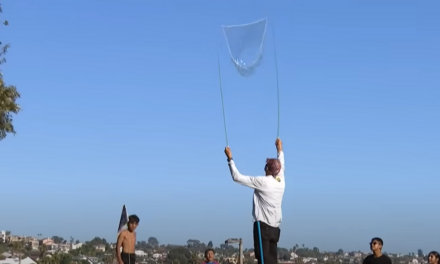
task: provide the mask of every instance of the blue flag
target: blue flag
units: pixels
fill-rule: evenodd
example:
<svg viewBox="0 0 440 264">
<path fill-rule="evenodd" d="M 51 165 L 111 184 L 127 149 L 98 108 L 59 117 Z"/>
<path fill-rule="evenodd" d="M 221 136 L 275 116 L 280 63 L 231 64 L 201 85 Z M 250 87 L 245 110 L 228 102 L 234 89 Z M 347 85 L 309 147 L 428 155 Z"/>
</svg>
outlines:
<svg viewBox="0 0 440 264">
<path fill-rule="evenodd" d="M 118 229 L 118 234 L 125 228 L 128 222 L 128 218 L 127 211 L 125 206 L 124 204 L 120 218 Z"/>
</svg>

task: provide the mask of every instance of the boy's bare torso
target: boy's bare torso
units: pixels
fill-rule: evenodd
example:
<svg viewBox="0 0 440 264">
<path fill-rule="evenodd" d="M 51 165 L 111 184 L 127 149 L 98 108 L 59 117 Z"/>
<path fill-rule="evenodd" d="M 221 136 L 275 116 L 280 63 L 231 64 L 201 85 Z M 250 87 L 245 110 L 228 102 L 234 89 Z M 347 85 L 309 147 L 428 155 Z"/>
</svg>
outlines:
<svg viewBox="0 0 440 264">
<path fill-rule="evenodd" d="M 127 230 L 125 230 L 121 232 L 122 240 L 122 252 L 132 254 L 135 252 L 136 234 L 136 232 L 131 232 Z"/>
</svg>

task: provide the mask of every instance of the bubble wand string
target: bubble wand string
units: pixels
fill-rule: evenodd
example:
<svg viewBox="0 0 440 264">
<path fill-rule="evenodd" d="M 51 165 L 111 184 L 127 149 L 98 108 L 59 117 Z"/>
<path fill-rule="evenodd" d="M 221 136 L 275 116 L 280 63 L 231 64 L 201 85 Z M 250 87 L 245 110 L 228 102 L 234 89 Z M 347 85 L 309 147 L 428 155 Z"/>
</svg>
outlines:
<svg viewBox="0 0 440 264">
<path fill-rule="evenodd" d="M 226 122 L 224 106 L 223 92 L 222 85 L 221 68 L 219 56 L 219 54 L 217 54 L 218 64 L 218 68 L 219 84 L 221 97 L 222 109 L 223 117 L 224 129 L 226 142 L 226 146 L 229 146 L 228 141 L 227 131 Z"/>
</svg>

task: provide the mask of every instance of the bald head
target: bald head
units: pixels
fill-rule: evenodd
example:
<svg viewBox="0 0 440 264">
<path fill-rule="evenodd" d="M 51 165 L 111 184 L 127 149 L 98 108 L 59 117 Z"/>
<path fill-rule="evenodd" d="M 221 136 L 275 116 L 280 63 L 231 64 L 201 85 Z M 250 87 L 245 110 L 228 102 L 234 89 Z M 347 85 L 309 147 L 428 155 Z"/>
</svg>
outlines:
<svg viewBox="0 0 440 264">
<path fill-rule="evenodd" d="M 280 171 L 281 169 L 281 164 L 279 160 L 277 159 L 269 159 L 269 157 L 266 161 L 265 171 L 267 176 L 272 175 L 270 176 L 276 177 Z"/>
</svg>

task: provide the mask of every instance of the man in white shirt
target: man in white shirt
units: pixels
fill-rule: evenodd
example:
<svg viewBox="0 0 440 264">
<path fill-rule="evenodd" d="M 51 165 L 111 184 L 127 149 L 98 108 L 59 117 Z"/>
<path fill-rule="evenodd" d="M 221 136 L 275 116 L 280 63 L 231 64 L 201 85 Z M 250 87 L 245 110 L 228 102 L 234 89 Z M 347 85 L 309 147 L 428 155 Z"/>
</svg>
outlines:
<svg viewBox="0 0 440 264">
<path fill-rule="evenodd" d="M 264 260 L 264 264 L 277 264 L 277 246 L 280 236 L 280 226 L 282 219 L 282 211 L 281 207 L 285 188 L 285 182 L 284 173 L 285 169 L 284 162 L 284 155 L 282 147 L 282 141 L 277 138 L 276 144 L 278 155 L 278 159 L 266 159 L 265 176 L 253 177 L 242 175 L 237 169 L 233 160 L 231 151 L 229 147 L 225 147 L 225 153 L 227 157 L 231 175 L 234 181 L 248 187 L 254 189 L 253 202 L 253 212 L 254 226 L 253 231 L 255 254 L 259 264 Z"/>
</svg>

